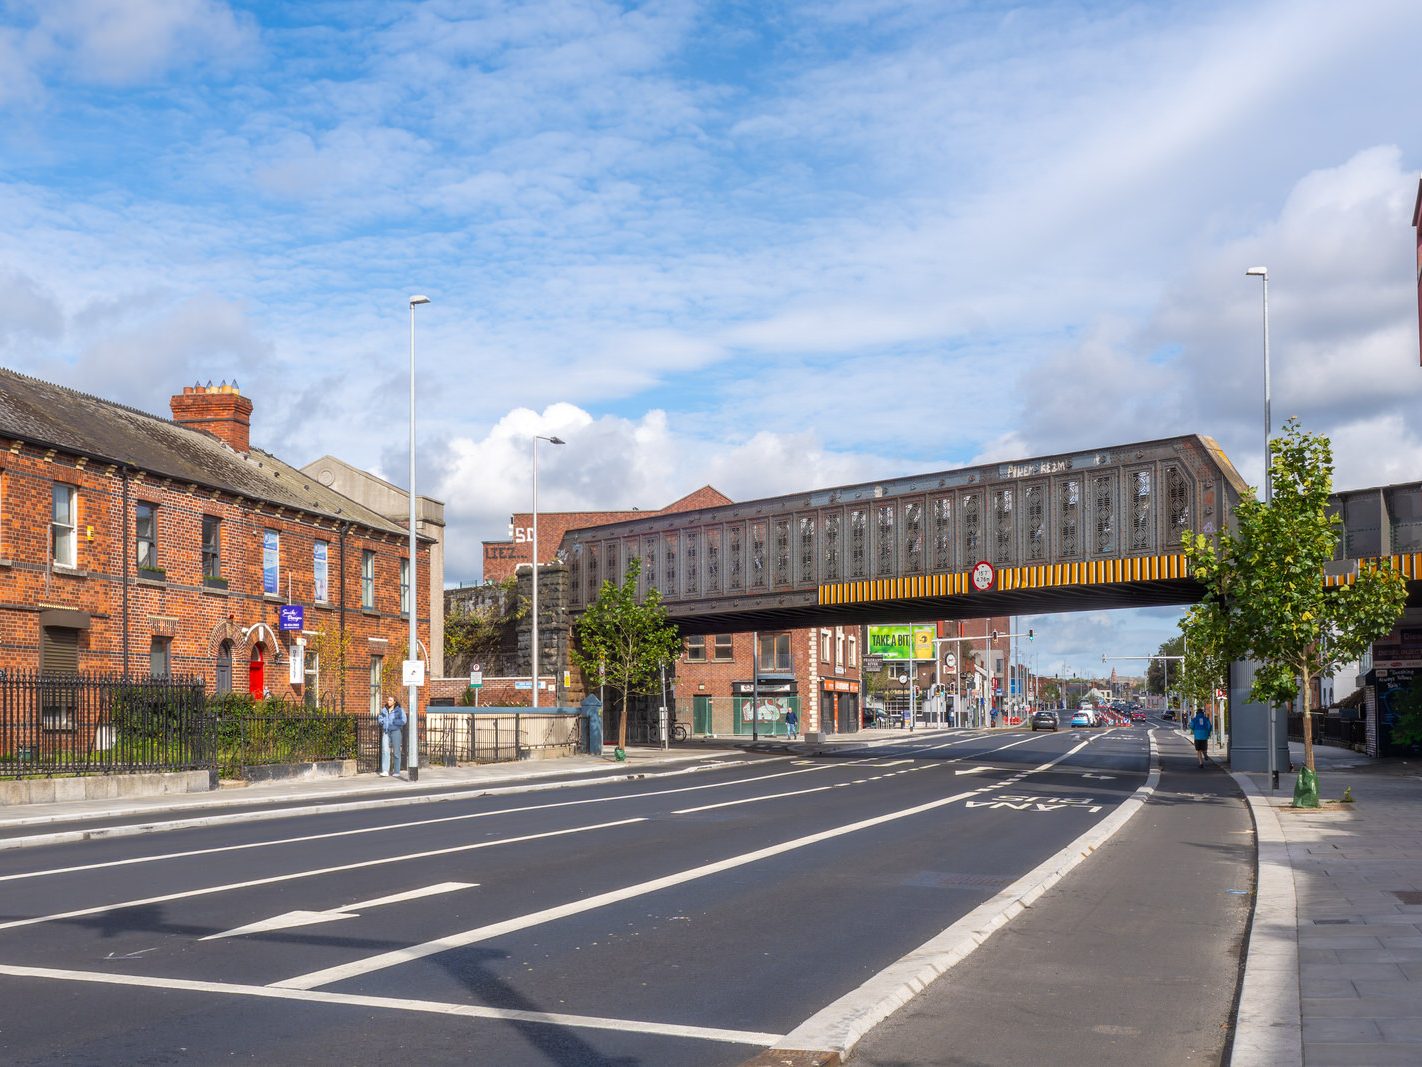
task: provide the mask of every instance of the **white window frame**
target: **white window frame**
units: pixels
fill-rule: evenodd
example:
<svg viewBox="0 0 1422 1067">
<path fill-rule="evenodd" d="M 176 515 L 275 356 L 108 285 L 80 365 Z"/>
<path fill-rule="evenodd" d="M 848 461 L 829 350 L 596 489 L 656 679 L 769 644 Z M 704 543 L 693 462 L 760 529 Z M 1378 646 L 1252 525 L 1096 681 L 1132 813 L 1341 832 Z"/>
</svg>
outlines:
<svg viewBox="0 0 1422 1067">
<path fill-rule="evenodd" d="M 361 605 L 363 610 L 375 610 L 375 551 L 365 548 L 362 552 L 361 565 Z"/>
<path fill-rule="evenodd" d="M 410 567 L 408 558 L 402 557 L 400 561 L 400 613 L 404 616 L 409 616 L 411 610 Z"/>
<path fill-rule="evenodd" d="M 280 532 L 271 528 L 264 528 L 263 533 L 263 553 L 262 557 L 263 591 L 265 595 L 280 595 Z M 267 579 L 269 572 L 272 577 L 272 584 L 268 585 Z"/>
<path fill-rule="evenodd" d="M 77 568 L 78 514 L 78 487 L 66 483 L 54 482 L 52 488 L 51 531 L 51 560 L 54 565 L 71 568 Z M 57 507 L 62 495 L 66 503 L 67 521 L 61 521 L 57 513 Z M 61 545 L 67 545 L 67 553 L 62 551 Z"/>
<path fill-rule="evenodd" d="M 329 603 L 329 542 L 321 540 L 315 540 L 313 547 L 313 600 L 319 604 Z"/>
</svg>

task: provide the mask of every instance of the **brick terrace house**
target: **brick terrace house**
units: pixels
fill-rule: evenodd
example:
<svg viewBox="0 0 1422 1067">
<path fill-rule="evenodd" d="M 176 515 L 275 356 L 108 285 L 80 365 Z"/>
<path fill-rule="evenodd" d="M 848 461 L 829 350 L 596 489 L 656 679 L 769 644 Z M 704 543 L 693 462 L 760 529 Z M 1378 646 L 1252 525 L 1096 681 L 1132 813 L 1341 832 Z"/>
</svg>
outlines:
<svg viewBox="0 0 1422 1067">
<path fill-rule="evenodd" d="M 352 712 L 374 707 L 383 686 L 398 690 L 408 627 L 407 533 L 403 527 L 249 443 L 252 402 L 231 385 L 189 387 L 171 398 L 172 421 L 0 368 L 0 669 L 199 676 L 210 691 L 266 691 Z M 282 631 L 278 610 L 287 603 L 305 608 L 301 630 Z M 427 589 L 420 588 L 415 599 L 422 640 L 429 644 Z M 429 539 L 420 543 L 418 566 L 428 575 Z"/>
<path fill-rule="evenodd" d="M 794 706 L 802 731 L 842 732 L 859 729 L 860 713 L 862 627 L 836 627 L 712 636 L 688 635 L 675 677 L 677 715 L 698 735 L 751 734 L 753 697 L 759 696 L 759 733 L 784 735 L 784 712 Z M 733 502 L 712 486 L 705 486 L 657 511 L 633 509 L 617 511 L 539 513 L 540 567 L 556 560 L 564 533 L 656 514 L 681 512 Z M 509 541 L 484 541 L 484 579 L 499 582 L 532 562 L 532 516 L 530 512 L 511 515 Z M 540 629 L 540 643 L 546 649 L 557 647 L 557 636 Z M 758 638 L 760 649 L 758 665 L 751 649 Z"/>
</svg>

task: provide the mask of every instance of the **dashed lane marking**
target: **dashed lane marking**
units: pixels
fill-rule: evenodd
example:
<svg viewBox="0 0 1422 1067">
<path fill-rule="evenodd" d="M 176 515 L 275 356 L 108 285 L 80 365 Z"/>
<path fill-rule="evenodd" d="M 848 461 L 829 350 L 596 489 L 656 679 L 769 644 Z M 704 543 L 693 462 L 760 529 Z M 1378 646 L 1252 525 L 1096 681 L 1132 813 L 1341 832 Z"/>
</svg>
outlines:
<svg viewBox="0 0 1422 1067">
<path fill-rule="evenodd" d="M 476 887 L 478 883 L 446 882 L 321 911 L 292 911 L 227 931 L 209 935 L 200 939 L 205 941 L 306 926 L 359 917 L 360 913 L 374 908 Z"/>
<path fill-rule="evenodd" d="M 349 871 L 400 862 L 468 852 L 498 846 L 546 839 L 631 825 L 647 821 L 643 816 L 628 819 L 454 846 L 406 854 L 386 856 L 359 862 L 264 877 L 241 882 L 206 887 L 41 916 L 12 920 L 0 924 L 0 931 L 110 912 L 127 908 L 143 906 Z"/>
</svg>

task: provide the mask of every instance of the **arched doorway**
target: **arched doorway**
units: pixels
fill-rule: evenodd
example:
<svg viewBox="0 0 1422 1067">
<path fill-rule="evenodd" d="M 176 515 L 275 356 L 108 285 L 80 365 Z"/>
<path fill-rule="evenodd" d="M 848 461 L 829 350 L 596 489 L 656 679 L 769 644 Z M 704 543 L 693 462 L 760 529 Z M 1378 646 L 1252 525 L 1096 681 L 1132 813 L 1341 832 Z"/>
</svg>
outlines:
<svg viewBox="0 0 1422 1067">
<path fill-rule="evenodd" d="M 233 691 L 233 643 L 229 640 L 222 640 L 219 646 L 216 663 L 215 690 L 220 695 L 224 695 Z"/>
<path fill-rule="evenodd" d="M 261 699 L 265 689 L 264 678 L 265 656 L 264 647 L 260 642 L 252 646 L 249 667 L 249 691 L 254 698 Z"/>
</svg>

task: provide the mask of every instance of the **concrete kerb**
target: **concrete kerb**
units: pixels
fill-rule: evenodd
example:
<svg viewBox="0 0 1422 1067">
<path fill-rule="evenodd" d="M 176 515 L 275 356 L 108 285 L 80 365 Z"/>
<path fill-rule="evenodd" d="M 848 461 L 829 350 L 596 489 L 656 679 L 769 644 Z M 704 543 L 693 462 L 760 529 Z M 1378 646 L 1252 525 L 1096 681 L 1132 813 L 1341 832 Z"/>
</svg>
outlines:
<svg viewBox="0 0 1422 1067">
<path fill-rule="evenodd" d="M 955 923 L 797 1027 L 764 1054 L 750 1061 L 746 1067 L 788 1063 L 838 1064 L 844 1061 L 865 1034 L 905 1005 L 1043 895 L 1120 830 L 1156 790 L 1160 777 L 1157 746 L 1151 737 L 1151 769 L 1146 782 L 1102 822 Z"/>
<path fill-rule="evenodd" d="M 0 840 L 0 851 L 84 841 L 135 836 L 168 831 L 314 815 L 416 805 L 493 796 L 507 796 L 540 791 L 592 786 L 612 782 L 634 781 L 647 777 L 650 772 L 645 769 L 629 769 L 621 772 L 569 781 L 553 782 L 534 781 L 519 785 L 485 785 L 472 788 L 453 786 L 443 792 L 408 795 L 392 792 L 389 783 L 368 792 L 379 794 L 379 798 L 287 807 L 276 806 L 312 799 L 312 794 L 292 794 L 260 800 L 234 799 L 219 806 L 266 804 L 273 810 L 249 811 L 54 832 Z M 659 776 L 671 777 L 767 761 L 761 760 L 721 760 L 714 764 L 708 763 L 661 772 Z"/>
<path fill-rule="evenodd" d="M 1287 844 L 1276 809 L 1247 773 L 1230 772 L 1244 792 L 1255 825 L 1257 848 L 1256 892 L 1249 930 L 1245 966 L 1230 1057 L 1230 1067 L 1303 1067 L 1302 1012 L 1299 969 L 1296 886 Z"/>
</svg>

